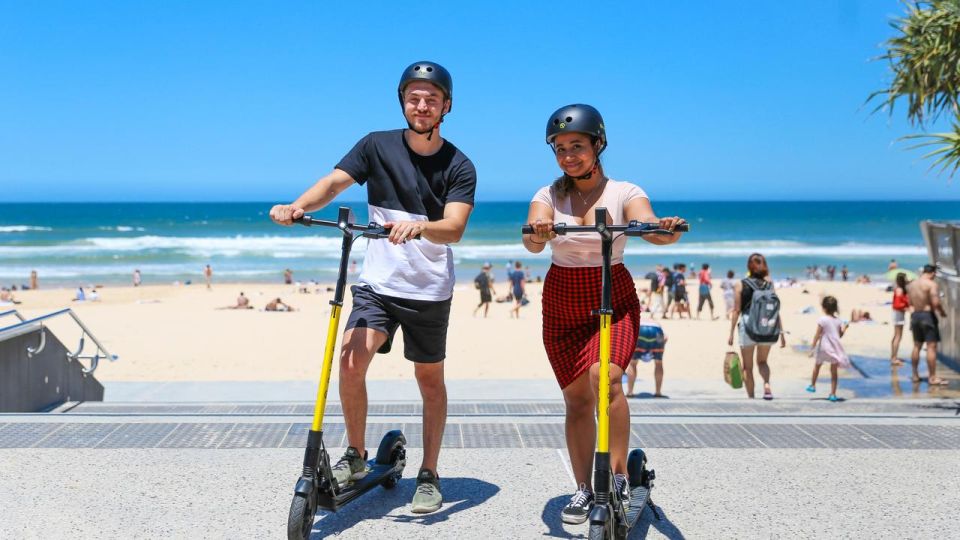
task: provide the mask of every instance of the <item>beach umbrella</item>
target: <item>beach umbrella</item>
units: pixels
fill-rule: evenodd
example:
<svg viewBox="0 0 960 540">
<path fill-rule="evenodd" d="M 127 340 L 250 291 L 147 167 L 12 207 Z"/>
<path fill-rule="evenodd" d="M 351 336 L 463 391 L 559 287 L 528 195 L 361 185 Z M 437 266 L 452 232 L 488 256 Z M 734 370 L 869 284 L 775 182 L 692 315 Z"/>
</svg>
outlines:
<svg viewBox="0 0 960 540">
<path fill-rule="evenodd" d="M 906 279 L 909 281 L 916 279 L 918 277 L 916 273 L 906 269 L 901 268 L 897 268 L 887 271 L 884 275 L 885 279 L 892 282 L 896 280 L 897 275 L 900 273 L 906 274 Z"/>
</svg>

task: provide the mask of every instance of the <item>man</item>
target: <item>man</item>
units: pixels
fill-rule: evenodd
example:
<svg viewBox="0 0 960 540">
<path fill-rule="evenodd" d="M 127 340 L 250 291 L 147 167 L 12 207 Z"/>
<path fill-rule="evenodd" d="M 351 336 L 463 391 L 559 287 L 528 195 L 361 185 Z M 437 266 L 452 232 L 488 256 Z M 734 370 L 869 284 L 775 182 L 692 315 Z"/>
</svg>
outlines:
<svg viewBox="0 0 960 540">
<path fill-rule="evenodd" d="M 330 174 L 321 179 L 291 204 L 273 206 L 269 216 L 276 222 L 287 226 L 306 212 L 323 208 L 354 182 L 367 186 L 369 219 L 391 228 L 388 240 L 370 240 L 357 286 L 352 287 L 353 309 L 346 325 L 340 359 L 340 392 L 349 448 L 332 469 L 339 484 L 358 479 L 366 475 L 366 442 L 364 436 L 367 412 L 366 372 L 376 352 L 388 353 L 398 325 L 403 331 L 405 357 L 415 363 L 415 374 L 423 400 L 423 457 L 411 510 L 417 514 L 438 510 L 442 503 L 437 465 L 446 418 L 447 395 L 443 378 L 447 328 L 454 281 L 452 252 L 448 244 L 460 241 L 473 206 L 477 174 L 471 161 L 452 144 L 440 137 L 440 124 L 452 105 L 452 77 L 441 65 L 427 61 L 411 64 L 403 73 L 397 90 L 408 129 L 370 133 L 354 146 Z"/>
<path fill-rule="evenodd" d="M 484 319 L 488 316 L 489 306 L 492 299 L 492 295 L 496 294 L 493 285 L 492 266 L 490 262 L 485 262 L 480 273 L 475 277 L 474 282 L 476 287 L 479 291 L 480 297 L 480 301 L 473 314 L 475 317 L 477 313 L 482 307 Z"/>
<path fill-rule="evenodd" d="M 934 279 L 936 267 L 928 264 L 924 266 L 920 277 L 906 285 L 910 303 L 914 310 L 911 316 L 911 322 L 910 326 L 914 341 L 911 357 L 913 374 L 912 378 L 913 382 L 920 382 L 920 377 L 918 372 L 921 346 L 926 344 L 926 354 L 929 376 L 928 385 L 947 385 L 948 381 L 936 376 L 937 345 L 940 340 L 937 313 L 944 317 L 948 316 L 940 301 L 938 286 Z"/>
</svg>

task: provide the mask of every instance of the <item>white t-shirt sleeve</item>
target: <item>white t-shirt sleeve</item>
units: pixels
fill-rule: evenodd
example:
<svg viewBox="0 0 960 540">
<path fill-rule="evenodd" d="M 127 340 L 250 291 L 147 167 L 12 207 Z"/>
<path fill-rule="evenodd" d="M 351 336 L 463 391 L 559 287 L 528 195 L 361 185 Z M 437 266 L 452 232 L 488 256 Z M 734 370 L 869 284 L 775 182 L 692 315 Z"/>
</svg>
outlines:
<svg viewBox="0 0 960 540">
<path fill-rule="evenodd" d="M 635 199 L 642 198 L 649 199 L 648 195 L 645 192 L 642 188 L 631 183 L 625 183 L 625 191 L 623 197 L 623 202 L 624 206 L 628 203 Z"/>
<path fill-rule="evenodd" d="M 554 208 L 553 199 L 552 200 L 551 190 L 550 186 L 546 186 L 537 191 L 531 202 L 538 202 L 543 204 L 551 208 Z"/>
</svg>

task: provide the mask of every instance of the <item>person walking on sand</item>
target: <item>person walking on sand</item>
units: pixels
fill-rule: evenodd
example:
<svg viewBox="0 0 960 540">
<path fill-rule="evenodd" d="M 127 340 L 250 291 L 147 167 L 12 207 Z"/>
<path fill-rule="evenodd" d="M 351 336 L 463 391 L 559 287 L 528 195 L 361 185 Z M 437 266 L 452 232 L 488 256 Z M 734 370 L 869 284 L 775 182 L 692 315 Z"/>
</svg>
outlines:
<svg viewBox="0 0 960 540">
<path fill-rule="evenodd" d="M 646 193 L 634 184 L 608 179 L 599 158 L 607 143 L 604 122 L 599 112 L 591 105 L 576 104 L 562 107 L 549 116 L 546 129 L 546 139 L 563 174 L 559 179 L 537 191 L 530 205 L 527 220 L 535 233 L 522 235 L 523 246 L 532 253 L 541 253 L 549 242 L 551 249 L 551 264 L 543 285 L 543 342 L 547 355 L 563 394 L 566 409 L 565 428 L 567 446 L 577 490 L 560 513 L 564 523 L 584 523 L 593 505 L 591 476 L 593 452 L 596 439 L 596 415 L 599 368 L 600 328 L 593 311 L 599 308 L 602 267 L 601 242 L 596 234 L 582 233 L 559 236 L 552 231 L 554 223 L 594 225 L 595 208 L 606 208 L 613 223 L 620 224 L 634 220 L 659 223 L 661 228 L 671 231 L 685 221 L 677 217 L 657 218 Z M 611 327 L 610 362 L 610 455 L 616 489 L 624 490 L 628 484 L 626 474 L 627 446 L 630 434 L 628 405 L 621 386 L 622 375 L 635 349 L 639 329 L 640 307 L 635 285 L 622 260 L 627 237 L 620 235 L 613 241 L 611 279 L 613 318 Z M 669 244 L 678 241 L 680 232 L 669 235 L 650 235 L 642 238 L 653 244 Z"/>
<path fill-rule="evenodd" d="M 753 307 L 752 298 L 758 294 L 768 296 L 773 293 L 774 288 L 765 257 L 758 253 L 752 253 L 747 260 L 748 277 L 735 284 L 734 299 L 735 303 L 727 345 L 734 346 L 734 332 L 739 328 L 738 334 L 741 351 L 742 366 L 744 373 L 744 386 L 749 398 L 754 398 L 755 387 L 753 370 L 754 352 L 756 352 L 757 367 L 763 381 L 763 399 L 772 401 L 773 397 L 770 385 L 770 368 L 767 361 L 772 344 L 779 338 L 781 348 L 786 347 L 785 335 L 779 313 L 779 300 L 758 305 L 753 313 L 763 313 L 768 305 L 775 304 L 775 315 L 767 313 L 774 320 L 751 321 L 750 314 Z M 748 325 L 759 330 L 762 327 L 770 330 L 760 340 L 758 332 L 753 332 L 758 338 L 751 337 Z"/>
<path fill-rule="evenodd" d="M 477 178 L 473 163 L 440 133 L 441 122 L 452 107 L 452 79 L 448 71 L 436 62 L 420 61 L 404 69 L 396 91 L 408 129 L 374 132 L 361 139 L 333 170 L 291 204 L 274 206 L 269 213 L 274 222 L 287 226 L 306 212 L 323 208 L 355 182 L 366 186 L 369 219 L 391 229 L 387 240 L 369 240 L 361 272 L 353 288 L 353 307 L 347 322 L 341 349 L 339 390 L 347 434 L 347 451 L 332 469 L 337 482 L 343 484 L 366 476 L 365 432 L 368 406 L 365 376 L 376 352 L 388 353 L 398 326 L 403 330 L 404 356 L 414 363 L 414 373 L 423 401 L 423 456 L 411 509 L 415 514 L 438 511 L 443 501 L 437 469 L 447 410 L 444 366 L 451 301 L 455 283 L 453 254 L 449 244 L 460 242 L 473 206 Z M 343 125 L 329 127 L 342 131 Z"/>
<path fill-rule="evenodd" d="M 663 371 L 662 361 L 666 343 L 668 339 L 660 324 L 652 319 L 641 319 L 639 332 L 635 350 L 626 371 L 627 379 L 627 397 L 634 397 L 634 387 L 637 376 L 637 361 L 648 362 L 652 360 L 655 364 L 654 368 L 655 390 L 654 397 L 659 398 L 663 397 L 662 393 Z"/>
<path fill-rule="evenodd" d="M 705 302 L 709 303 L 710 315 L 711 320 L 716 320 L 717 318 L 714 314 L 714 303 L 711 295 L 712 283 L 709 264 L 703 262 L 701 270 L 698 275 L 699 288 L 698 291 L 699 296 L 698 303 L 697 319 L 700 319 L 700 314 L 703 308 Z"/>
<path fill-rule="evenodd" d="M 937 314 L 946 319 L 947 315 L 940 300 L 939 288 L 935 280 L 936 267 L 927 263 L 923 268 L 920 276 L 908 284 L 906 291 L 909 298 L 909 302 L 913 309 L 911 316 L 911 330 L 914 342 L 913 350 L 911 355 L 912 369 L 912 379 L 915 383 L 920 381 L 919 372 L 919 366 L 921 347 L 925 344 L 928 370 L 928 384 L 933 386 L 950 384 L 944 379 L 937 376 L 937 348 L 940 341 L 939 322 Z"/>
<path fill-rule="evenodd" d="M 133 273 L 132 280 L 133 286 L 135 287 L 139 287 L 141 283 L 142 279 L 141 273 L 140 273 L 139 269 L 135 269 Z"/>
<path fill-rule="evenodd" d="M 212 290 L 212 278 L 213 272 L 210 264 L 207 264 L 204 269 L 204 275 L 207 291 Z"/>
<path fill-rule="evenodd" d="M 475 286 L 478 290 L 480 295 L 480 302 L 473 312 L 474 317 L 477 313 L 482 307 L 484 319 L 488 316 L 489 307 L 495 292 L 493 284 L 492 267 L 491 263 L 485 261 L 479 274 L 474 279 Z"/>
<path fill-rule="evenodd" d="M 735 274 L 733 270 L 728 270 L 724 279 L 721 284 L 721 288 L 723 292 L 723 296 L 725 307 L 725 319 L 729 320 L 733 315 L 735 304 L 734 298 L 735 294 L 735 282 L 734 280 Z"/>
<path fill-rule="evenodd" d="M 893 294 L 893 298 L 892 302 L 893 328 L 894 332 L 891 344 L 891 366 L 895 367 L 899 366 L 903 363 L 899 357 L 899 350 L 906 319 L 906 311 L 910 308 L 909 297 L 906 292 L 907 286 L 907 279 L 905 273 L 899 272 L 896 277 Z"/>
<path fill-rule="evenodd" d="M 293 273 L 292 269 L 288 268 L 286 268 L 283 272 L 283 280 L 285 285 L 289 285 L 293 284 Z"/>
<path fill-rule="evenodd" d="M 514 304 L 511 310 L 511 318 L 515 317 L 519 320 L 519 310 L 524 305 L 525 289 L 525 274 L 522 268 L 522 262 L 518 260 L 514 262 L 515 269 L 508 273 L 508 278 L 511 283 L 511 292 Z"/>
<path fill-rule="evenodd" d="M 30 275 L 29 282 L 30 286 L 30 290 L 36 290 L 39 288 L 38 281 L 38 274 L 36 270 L 31 270 Z"/>
<path fill-rule="evenodd" d="M 816 392 L 816 385 L 821 365 L 825 363 L 830 364 L 831 384 L 831 390 L 827 400 L 833 402 L 839 401 L 836 395 L 838 380 L 838 367 L 850 368 L 850 361 L 844 350 L 840 340 L 849 327 L 849 323 L 845 323 L 838 318 L 837 314 L 839 310 L 837 299 L 832 296 L 825 296 L 821 303 L 824 314 L 817 322 L 817 327 L 809 355 L 811 357 L 816 357 L 816 362 L 813 370 L 811 383 L 805 390 L 811 393 Z"/>
</svg>

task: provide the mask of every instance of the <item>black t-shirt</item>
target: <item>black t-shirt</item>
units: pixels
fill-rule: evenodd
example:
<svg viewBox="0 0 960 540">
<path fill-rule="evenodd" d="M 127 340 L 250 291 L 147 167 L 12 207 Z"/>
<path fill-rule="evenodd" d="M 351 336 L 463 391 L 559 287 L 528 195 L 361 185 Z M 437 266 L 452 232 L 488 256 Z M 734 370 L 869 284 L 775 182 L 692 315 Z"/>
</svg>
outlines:
<svg viewBox="0 0 960 540">
<path fill-rule="evenodd" d="M 659 278 L 656 272 L 648 272 L 644 277 L 650 281 L 650 290 L 655 292 L 658 288 L 659 284 Z"/>
<path fill-rule="evenodd" d="M 372 132 L 359 141 L 354 147 L 335 167 L 349 174 L 357 183 L 367 186 L 368 204 L 390 210 L 396 210 L 419 216 L 424 216 L 431 221 L 442 220 L 444 205 L 449 202 L 461 202 L 473 205 L 476 183 L 476 170 L 471 161 L 451 143 L 445 140 L 439 151 L 429 156 L 423 156 L 410 149 L 406 142 L 403 129 L 387 131 Z"/>
<path fill-rule="evenodd" d="M 424 157 L 410 149 L 404 137 L 404 129 L 390 131 L 372 132 L 359 141 L 354 147 L 336 166 L 367 188 L 369 220 L 378 223 L 425 220 L 434 221 L 442 219 L 445 205 L 451 201 L 473 205 L 476 185 L 476 171 L 470 160 L 446 139 L 437 153 Z M 368 242 L 364 263 L 358 282 L 383 295 L 417 300 L 442 301 L 451 297 L 455 280 L 452 250 L 445 244 L 438 244 L 423 239 L 394 246 L 383 240 L 372 240 Z"/>
</svg>

